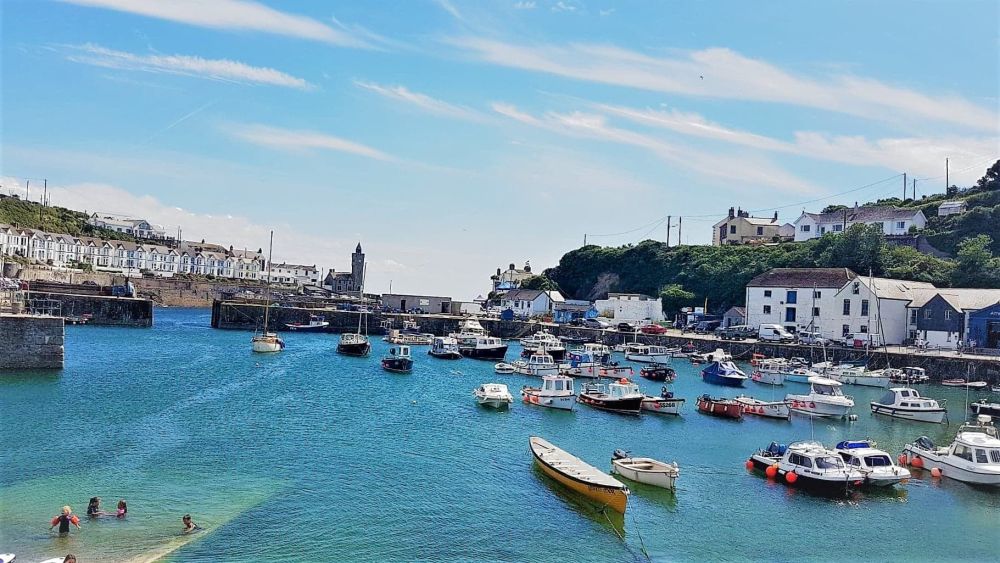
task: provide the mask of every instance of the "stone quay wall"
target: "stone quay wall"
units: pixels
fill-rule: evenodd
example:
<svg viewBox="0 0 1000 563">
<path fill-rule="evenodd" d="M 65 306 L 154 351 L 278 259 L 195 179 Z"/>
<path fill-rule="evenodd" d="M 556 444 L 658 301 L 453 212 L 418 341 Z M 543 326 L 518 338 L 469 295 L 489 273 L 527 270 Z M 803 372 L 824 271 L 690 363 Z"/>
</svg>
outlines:
<svg viewBox="0 0 1000 563">
<path fill-rule="evenodd" d="M 657 335 L 629 334 L 612 331 L 533 322 L 480 319 L 480 323 L 492 335 L 507 339 L 525 337 L 543 328 L 559 336 L 604 343 L 610 346 L 634 341 L 647 344 L 677 347 L 690 343 L 700 352 L 710 352 L 720 347 L 740 360 L 749 360 L 754 353 L 770 357 L 802 357 L 810 361 L 865 362 L 872 368 L 913 366 L 924 368 L 932 379 L 964 377 L 1000 383 L 1000 359 L 923 353 L 894 349 L 887 351 L 870 351 L 855 349 L 811 346 L 765 342 L 720 340 L 711 335 L 677 334 Z M 283 331 L 286 323 L 307 322 L 311 314 L 322 315 L 330 324 L 326 331 L 334 333 L 356 331 L 359 313 L 325 309 L 272 306 L 269 324 L 271 330 Z M 466 317 L 446 315 L 403 315 L 371 312 L 368 316 L 368 333 L 378 335 L 386 333 L 381 327 L 384 320 L 392 321 L 392 328 L 401 328 L 403 319 L 415 319 L 422 332 L 443 335 L 457 331 Z M 217 301 L 213 304 L 212 328 L 254 330 L 262 325 L 264 306 L 259 304 Z"/>
<path fill-rule="evenodd" d="M 0 314 L 0 370 L 53 369 L 62 369 L 64 364 L 64 320 L 58 317 Z"/>
<path fill-rule="evenodd" d="M 153 322 L 153 303 L 150 299 L 87 295 L 81 295 L 31 291 L 28 300 L 51 300 L 60 303 L 60 313 L 63 317 L 91 315 L 91 319 L 87 324 L 105 326 L 151 327 Z"/>
</svg>

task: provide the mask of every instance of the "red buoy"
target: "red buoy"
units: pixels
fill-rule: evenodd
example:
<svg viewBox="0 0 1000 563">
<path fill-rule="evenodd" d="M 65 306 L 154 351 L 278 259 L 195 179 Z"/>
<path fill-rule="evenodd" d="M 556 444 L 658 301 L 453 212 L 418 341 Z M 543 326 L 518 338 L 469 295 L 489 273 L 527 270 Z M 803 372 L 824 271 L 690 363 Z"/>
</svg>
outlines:
<svg viewBox="0 0 1000 563">
<path fill-rule="evenodd" d="M 765 475 L 769 478 L 776 478 L 778 471 L 778 467 L 776 463 L 767 467 L 765 471 Z"/>
<path fill-rule="evenodd" d="M 753 470 L 754 468 L 754 464 L 752 460 L 747 460 L 747 462 L 745 464 L 746 469 L 749 470 Z"/>
<path fill-rule="evenodd" d="M 786 481 L 790 484 L 794 484 L 797 481 L 798 477 L 796 473 L 792 472 L 788 472 L 785 476 Z"/>
</svg>

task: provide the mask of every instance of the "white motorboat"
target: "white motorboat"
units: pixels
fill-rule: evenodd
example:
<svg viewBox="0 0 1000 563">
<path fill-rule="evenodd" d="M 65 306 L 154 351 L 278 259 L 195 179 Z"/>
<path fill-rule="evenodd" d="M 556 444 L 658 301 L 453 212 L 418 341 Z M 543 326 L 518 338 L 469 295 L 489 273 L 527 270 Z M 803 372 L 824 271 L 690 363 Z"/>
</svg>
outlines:
<svg viewBox="0 0 1000 563">
<path fill-rule="evenodd" d="M 601 383 L 584 383 L 578 398 L 579 402 L 586 404 L 598 409 L 624 414 L 638 415 L 641 411 L 641 403 L 645 396 L 639 390 L 638 386 L 625 378 L 607 384 Z"/>
<path fill-rule="evenodd" d="M 487 383 L 479 386 L 473 393 L 478 403 L 483 406 L 487 406 L 499 409 L 509 407 L 513 402 L 513 398 L 506 385 L 497 383 Z"/>
<path fill-rule="evenodd" d="M 524 386 L 521 390 L 523 402 L 550 408 L 565 410 L 572 410 L 576 402 L 573 379 L 569 377 L 560 375 L 547 375 L 542 377 L 542 387 L 536 387 Z"/>
<path fill-rule="evenodd" d="M 592 378 L 609 377 L 613 378 L 630 377 L 634 374 L 631 366 L 619 366 L 617 362 L 607 363 L 602 363 L 588 353 L 584 352 L 569 352 L 569 362 L 559 364 L 559 373 L 565 375 L 578 378 Z"/>
<path fill-rule="evenodd" d="M 612 472 L 633 481 L 670 490 L 675 490 L 676 481 L 679 476 L 679 468 L 676 462 L 669 464 L 651 458 L 637 457 L 631 457 L 629 453 L 617 449 L 612 455 Z"/>
<path fill-rule="evenodd" d="M 837 418 L 846 416 L 855 404 L 852 398 L 843 394 L 840 388 L 842 383 L 834 380 L 822 377 L 810 377 L 809 382 L 811 387 L 809 394 L 789 394 L 785 396 L 785 400 L 789 405 L 792 411 L 803 414 L 820 417 L 833 417 Z"/>
<path fill-rule="evenodd" d="M 733 357 L 720 348 L 718 348 L 711 352 L 700 354 L 695 353 L 690 355 L 690 360 L 694 363 L 710 363 L 715 361 L 722 362 L 732 362 Z"/>
<path fill-rule="evenodd" d="M 783 385 L 786 378 L 786 372 L 789 370 L 787 361 L 783 359 L 764 359 L 756 363 L 755 368 L 750 377 L 752 381 L 763 384 L 772 385 Z"/>
<path fill-rule="evenodd" d="M 304 323 L 300 322 L 290 323 L 286 323 L 286 327 L 291 331 L 312 332 L 317 332 L 322 331 L 329 326 L 330 322 L 326 321 L 324 316 L 314 315 L 310 315 L 308 322 Z"/>
<path fill-rule="evenodd" d="M 891 383 L 901 383 L 907 385 L 911 385 L 927 383 L 930 379 L 923 368 L 910 366 L 901 368 L 889 368 L 884 371 L 885 375 L 889 375 Z"/>
<path fill-rule="evenodd" d="M 784 372 L 784 379 L 786 382 L 801 383 L 808 383 L 810 378 L 815 377 L 821 377 L 821 375 L 817 372 L 805 367 L 797 367 L 791 368 Z"/>
<path fill-rule="evenodd" d="M 428 354 L 436 358 L 453 360 L 462 358 L 457 342 L 453 337 L 435 337 Z"/>
<path fill-rule="evenodd" d="M 550 354 L 542 353 L 531 354 L 528 360 L 518 360 L 513 363 L 514 372 L 523 375 L 536 376 L 559 375 L 559 368 Z"/>
<path fill-rule="evenodd" d="M 905 387 L 895 387 L 890 389 L 879 399 L 870 403 L 872 414 L 880 414 L 907 420 L 932 423 L 943 423 L 947 416 L 947 409 L 939 401 L 920 396 L 917 390 Z"/>
<path fill-rule="evenodd" d="M 904 467 L 898 467 L 888 453 L 876 448 L 876 444 L 868 440 L 860 441 L 842 441 L 835 446 L 835 450 L 850 468 L 858 469 L 865 476 L 865 484 L 877 487 L 891 486 L 901 482 L 906 482 L 911 476 L 910 471 Z"/>
<path fill-rule="evenodd" d="M 512 364 L 501 362 L 494 365 L 494 369 L 495 373 L 502 374 L 511 374 L 515 373 L 515 368 Z"/>
<path fill-rule="evenodd" d="M 661 346 L 655 346 L 633 343 L 626 345 L 624 352 L 626 360 L 643 363 L 650 363 L 669 364 L 672 356 L 671 352 L 668 348 Z"/>
<path fill-rule="evenodd" d="M 790 411 L 788 403 L 781 401 L 765 401 L 757 399 L 751 396 L 739 395 L 733 399 L 741 405 L 743 413 L 767 418 L 790 419 Z"/>
<path fill-rule="evenodd" d="M 582 347 L 582 352 L 591 356 L 596 362 L 604 364 L 609 363 L 612 357 L 612 350 L 607 345 L 594 343 L 585 343 Z"/>
<path fill-rule="evenodd" d="M 770 478 L 779 479 L 791 486 L 802 488 L 823 494 L 838 495 L 845 495 L 864 484 L 864 475 L 857 469 L 849 467 L 835 451 L 829 450 L 817 442 L 802 441 L 793 443 L 787 446 L 773 442 L 765 449 L 761 449 L 750 456 L 748 467 L 764 472 Z"/>
<path fill-rule="evenodd" d="M 460 353 L 464 356 L 476 359 L 493 360 L 504 360 L 509 346 L 499 338 L 480 335 L 459 334 L 456 339 Z"/>
<path fill-rule="evenodd" d="M 403 332 L 397 329 L 392 329 L 382 340 L 393 344 L 414 346 L 419 345 L 429 345 L 433 344 L 434 334 L 425 333 Z"/>
<path fill-rule="evenodd" d="M 669 391 L 665 385 L 661 390 L 661 394 L 657 396 L 644 395 L 640 407 L 641 410 L 657 414 L 662 414 L 679 415 L 685 401 L 684 398 L 675 397 L 673 392 Z"/>
<path fill-rule="evenodd" d="M 449 334 L 448 335 L 457 340 L 459 336 L 487 336 L 487 332 L 476 318 L 470 318 L 462 322 L 458 332 Z"/>
<path fill-rule="evenodd" d="M 844 384 L 884 388 L 888 387 L 890 380 L 890 375 L 886 374 L 882 371 L 868 371 L 862 366 L 857 366 L 849 364 L 834 365 L 830 362 L 823 362 L 812 365 L 812 370 L 817 371 L 825 377 L 838 381 Z"/>
<path fill-rule="evenodd" d="M 961 426 L 952 444 L 948 447 L 938 448 L 924 435 L 914 442 L 906 445 L 903 450 L 906 463 L 912 467 L 938 470 L 943 477 L 968 483 L 1000 487 L 1000 438 L 988 415 L 979 415 L 975 423 L 968 423 Z"/>
</svg>

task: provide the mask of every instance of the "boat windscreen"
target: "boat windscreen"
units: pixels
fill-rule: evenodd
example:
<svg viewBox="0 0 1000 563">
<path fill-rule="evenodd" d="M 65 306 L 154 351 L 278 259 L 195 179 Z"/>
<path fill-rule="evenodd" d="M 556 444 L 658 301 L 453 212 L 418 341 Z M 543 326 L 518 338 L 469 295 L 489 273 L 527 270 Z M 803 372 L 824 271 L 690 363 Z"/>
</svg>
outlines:
<svg viewBox="0 0 1000 563">
<path fill-rule="evenodd" d="M 864 457 L 865 463 L 868 467 L 888 467 L 892 466 L 892 462 L 888 456 L 879 454 L 881 455 L 873 455 Z"/>
<path fill-rule="evenodd" d="M 838 457 L 827 456 L 823 457 L 816 458 L 816 467 L 820 469 L 836 469 L 844 467 L 844 464 L 842 459 Z"/>
</svg>

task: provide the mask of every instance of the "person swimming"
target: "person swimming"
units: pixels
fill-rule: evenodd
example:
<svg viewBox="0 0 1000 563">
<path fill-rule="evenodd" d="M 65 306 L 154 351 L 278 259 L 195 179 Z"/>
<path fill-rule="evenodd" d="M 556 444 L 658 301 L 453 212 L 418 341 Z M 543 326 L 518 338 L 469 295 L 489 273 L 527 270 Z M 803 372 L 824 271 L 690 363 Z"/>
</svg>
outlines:
<svg viewBox="0 0 1000 563">
<path fill-rule="evenodd" d="M 199 529 L 197 525 L 193 521 L 189 513 L 182 517 L 182 521 L 184 526 L 183 533 L 191 533 Z"/>
<path fill-rule="evenodd" d="M 99 497 L 92 497 L 89 502 L 87 510 L 87 515 L 90 517 L 98 517 L 102 515 L 100 508 L 100 504 L 101 500 Z"/>
<path fill-rule="evenodd" d="M 120 499 L 117 506 L 116 514 L 117 518 L 125 518 L 127 514 L 128 510 L 127 505 L 125 499 Z"/>
<path fill-rule="evenodd" d="M 50 530 L 58 525 L 60 534 L 69 534 L 71 524 L 80 529 L 79 518 L 72 514 L 71 506 L 62 506 L 61 513 L 52 519 L 51 523 Z"/>
</svg>

